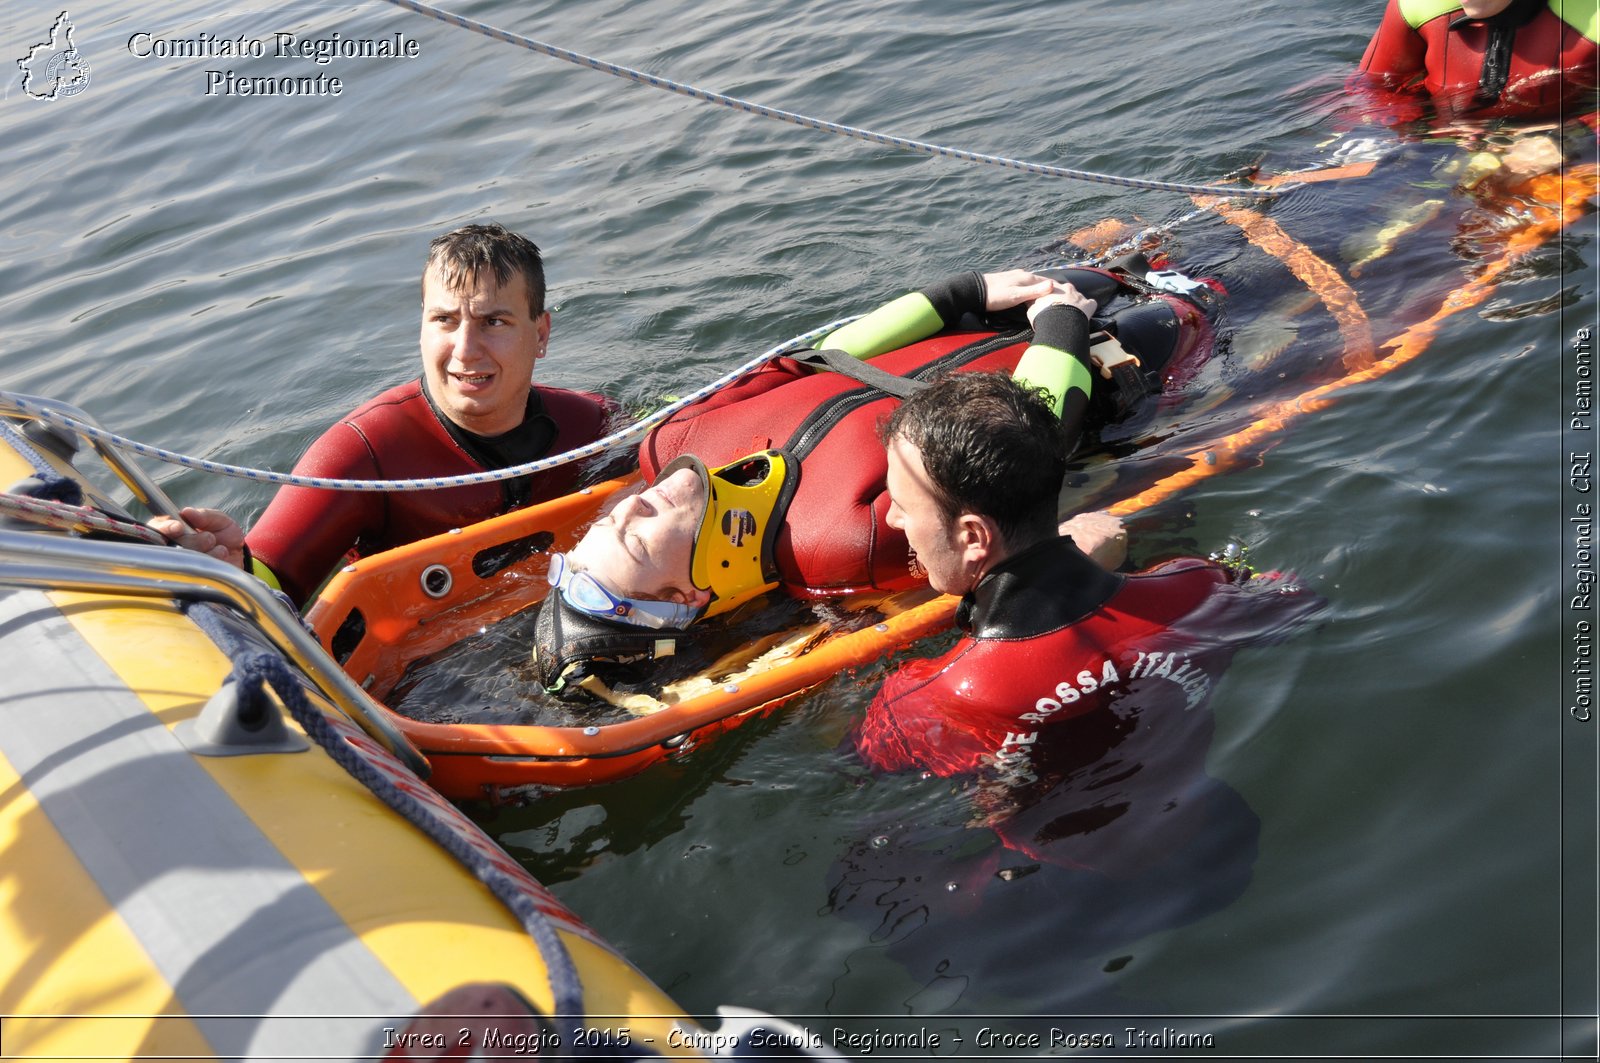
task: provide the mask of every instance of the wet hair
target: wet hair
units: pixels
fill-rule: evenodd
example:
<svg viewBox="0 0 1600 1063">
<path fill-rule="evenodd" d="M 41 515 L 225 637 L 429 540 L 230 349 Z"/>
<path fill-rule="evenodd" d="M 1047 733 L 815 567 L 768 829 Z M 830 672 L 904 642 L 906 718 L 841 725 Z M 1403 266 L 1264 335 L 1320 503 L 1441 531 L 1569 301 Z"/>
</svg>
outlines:
<svg viewBox="0 0 1600 1063">
<path fill-rule="evenodd" d="M 1023 385 L 1004 372 L 951 373 L 916 391 L 886 419 L 878 431 L 885 446 L 899 438 L 918 450 L 941 508 L 949 521 L 967 512 L 992 519 L 1007 542 L 1017 546 L 1055 533 L 1058 499 L 1066 469 L 1069 446 L 1043 391 Z"/>
<path fill-rule="evenodd" d="M 475 283 L 485 271 L 491 273 L 499 287 L 505 287 L 514 276 L 520 275 L 525 281 L 532 315 L 536 317 L 544 312 L 546 285 L 540 250 L 532 241 L 495 223 L 466 225 L 434 238 L 429 246 L 424 273 L 437 266 L 445 286 L 454 292 Z"/>
</svg>

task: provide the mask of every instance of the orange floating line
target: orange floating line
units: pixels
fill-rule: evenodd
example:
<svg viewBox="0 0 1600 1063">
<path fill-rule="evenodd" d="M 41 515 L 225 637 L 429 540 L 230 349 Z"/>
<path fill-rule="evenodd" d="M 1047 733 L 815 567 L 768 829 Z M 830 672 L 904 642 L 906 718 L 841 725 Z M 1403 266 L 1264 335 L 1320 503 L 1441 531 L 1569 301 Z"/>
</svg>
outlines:
<svg viewBox="0 0 1600 1063">
<path fill-rule="evenodd" d="M 1213 207 L 1219 215 L 1242 231 L 1250 242 L 1281 262 L 1319 298 L 1334 317 L 1345 345 L 1343 360 L 1347 370 L 1359 370 L 1373 363 L 1375 351 L 1370 322 L 1353 289 L 1336 269 L 1286 232 L 1275 222 L 1255 210 L 1222 201 L 1197 199 L 1200 205 Z"/>
<path fill-rule="evenodd" d="M 1235 465 L 1264 438 L 1278 432 L 1297 417 L 1326 407 L 1336 391 L 1383 376 L 1417 357 L 1427 349 L 1445 320 L 1462 310 L 1477 306 L 1489 296 L 1501 274 L 1526 252 L 1533 249 L 1578 216 L 1582 207 L 1596 190 L 1600 167 L 1584 166 L 1569 170 L 1564 180 L 1552 175 L 1534 179 L 1524 187 L 1529 194 L 1549 198 L 1529 206 L 1535 220 L 1508 236 L 1503 253 L 1462 286 L 1451 293 L 1431 316 L 1409 327 L 1383 347 L 1389 354 L 1336 380 L 1312 388 L 1297 397 L 1271 404 L 1253 423 L 1192 456 L 1192 467 L 1167 476 L 1136 496 L 1115 503 L 1108 511 L 1121 517 L 1151 507 L 1207 477 Z"/>
</svg>

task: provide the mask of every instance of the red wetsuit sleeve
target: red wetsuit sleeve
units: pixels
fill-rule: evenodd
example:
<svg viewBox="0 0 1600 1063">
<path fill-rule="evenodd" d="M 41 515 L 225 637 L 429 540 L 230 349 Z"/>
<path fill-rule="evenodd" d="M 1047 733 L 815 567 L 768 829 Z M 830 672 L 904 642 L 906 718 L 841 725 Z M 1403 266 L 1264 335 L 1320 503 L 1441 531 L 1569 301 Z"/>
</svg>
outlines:
<svg viewBox="0 0 1600 1063">
<path fill-rule="evenodd" d="M 1358 67 L 1346 81 L 1345 90 L 1354 111 L 1367 121 L 1392 128 L 1416 122 L 1426 114 L 1426 96 L 1421 83 L 1425 75 L 1427 44 L 1423 36 L 1409 25 L 1400 11 L 1398 0 L 1390 0 L 1380 24 L 1370 41 Z"/>
<path fill-rule="evenodd" d="M 895 772 L 921 768 L 946 776 L 973 769 L 979 750 L 967 748 L 973 744 L 948 711 L 949 670 L 960 667 L 961 658 L 976 644 L 964 639 L 956 648 L 935 660 L 910 661 L 887 678 L 876 694 L 868 711 L 852 726 L 851 739 L 858 757 L 869 767 L 878 772 Z"/>
<path fill-rule="evenodd" d="M 1401 88 L 1422 74 L 1425 68 L 1426 43 L 1422 35 L 1410 26 L 1401 11 L 1399 0 L 1389 0 L 1382 21 L 1369 43 L 1359 66 L 1359 72 L 1389 88 Z"/>
<path fill-rule="evenodd" d="M 346 492 L 294 486 L 282 486 L 246 538 L 252 554 L 268 566 L 278 578 L 284 591 L 298 604 L 303 604 L 363 534 L 383 527 L 386 495 L 378 492 Z M 354 425 L 340 421 L 315 441 L 293 470 L 296 475 L 351 479 L 382 479 L 379 465 L 366 440 Z"/>
</svg>

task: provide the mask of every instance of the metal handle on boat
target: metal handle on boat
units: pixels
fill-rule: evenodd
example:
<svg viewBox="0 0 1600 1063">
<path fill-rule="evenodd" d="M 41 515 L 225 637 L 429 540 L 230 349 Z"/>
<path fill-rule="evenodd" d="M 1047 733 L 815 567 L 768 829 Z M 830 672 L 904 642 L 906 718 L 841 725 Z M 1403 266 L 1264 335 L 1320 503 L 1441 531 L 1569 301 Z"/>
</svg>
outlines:
<svg viewBox="0 0 1600 1063">
<path fill-rule="evenodd" d="M 254 623 L 266 637 L 315 683 L 335 706 L 424 780 L 432 773 L 429 762 L 385 714 L 385 710 L 336 665 L 291 610 L 256 579 L 219 560 L 194 551 L 145 545 L 90 541 L 29 532 L 0 530 L 0 584 L 43 589 L 210 601 L 229 606 Z"/>
<path fill-rule="evenodd" d="M 87 442 L 142 504 L 153 514 L 169 516 L 181 520 L 179 507 L 157 483 L 117 448 L 80 432 L 79 437 Z M 59 414 L 85 423 L 97 429 L 104 429 L 97 420 L 77 407 L 52 399 L 29 395 L 24 397 L 30 402 Z M 0 414 L 30 419 L 34 414 L 22 410 L 0 393 Z"/>
</svg>

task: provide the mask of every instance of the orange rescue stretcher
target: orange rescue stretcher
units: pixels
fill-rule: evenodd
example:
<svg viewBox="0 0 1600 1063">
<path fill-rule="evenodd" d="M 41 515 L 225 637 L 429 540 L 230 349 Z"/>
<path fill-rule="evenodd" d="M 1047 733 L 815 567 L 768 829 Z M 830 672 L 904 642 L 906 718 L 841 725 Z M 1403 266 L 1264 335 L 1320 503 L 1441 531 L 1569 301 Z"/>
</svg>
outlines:
<svg viewBox="0 0 1600 1063">
<path fill-rule="evenodd" d="M 349 674 L 382 703 L 412 663 L 451 646 L 465 636 L 538 604 L 549 589 L 545 576 L 550 553 L 569 549 L 611 496 L 638 481 L 636 477 L 613 480 L 582 491 L 356 561 L 335 575 L 306 616 L 319 640 Z M 850 667 L 873 661 L 896 648 L 949 627 L 955 600 L 922 590 L 905 592 L 892 603 L 879 603 L 886 615 L 882 622 L 827 638 L 775 668 L 748 674 L 644 716 L 580 726 L 429 723 L 393 713 L 394 722 L 432 763 L 431 785 L 455 799 L 496 799 L 505 788 L 596 784 L 626 777 L 737 725 L 750 714 L 774 707 Z"/>
</svg>

